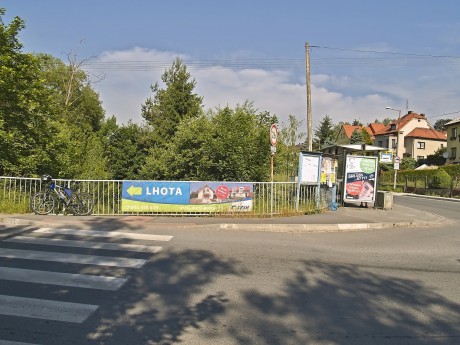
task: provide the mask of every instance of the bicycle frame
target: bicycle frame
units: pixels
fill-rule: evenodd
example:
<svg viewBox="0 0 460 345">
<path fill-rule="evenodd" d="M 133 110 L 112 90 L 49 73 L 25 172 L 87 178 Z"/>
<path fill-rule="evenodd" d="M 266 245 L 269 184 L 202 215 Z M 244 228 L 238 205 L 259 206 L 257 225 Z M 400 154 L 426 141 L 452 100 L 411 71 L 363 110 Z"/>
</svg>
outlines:
<svg viewBox="0 0 460 345">
<path fill-rule="evenodd" d="M 54 194 L 59 198 L 57 199 L 67 207 L 69 204 L 70 198 L 73 192 L 72 189 L 61 186 L 52 181 L 49 186 L 49 189 L 54 192 Z"/>
</svg>

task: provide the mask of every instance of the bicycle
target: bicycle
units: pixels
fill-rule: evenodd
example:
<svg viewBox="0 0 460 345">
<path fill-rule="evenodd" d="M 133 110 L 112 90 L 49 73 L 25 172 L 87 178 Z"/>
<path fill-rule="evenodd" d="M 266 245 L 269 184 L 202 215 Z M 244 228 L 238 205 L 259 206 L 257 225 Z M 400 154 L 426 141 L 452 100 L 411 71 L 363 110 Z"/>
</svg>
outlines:
<svg viewBox="0 0 460 345">
<path fill-rule="evenodd" d="M 65 215 L 68 208 L 72 214 L 82 216 L 91 214 L 94 207 L 94 203 L 92 198 L 89 193 L 77 191 L 59 185 L 54 181 L 50 175 L 45 174 L 41 177 L 41 181 L 48 185 L 46 190 L 35 193 L 31 198 L 30 205 L 35 214 L 42 215 L 47 215 L 54 211 L 56 207 L 62 204 L 64 209 L 64 213 Z"/>
</svg>

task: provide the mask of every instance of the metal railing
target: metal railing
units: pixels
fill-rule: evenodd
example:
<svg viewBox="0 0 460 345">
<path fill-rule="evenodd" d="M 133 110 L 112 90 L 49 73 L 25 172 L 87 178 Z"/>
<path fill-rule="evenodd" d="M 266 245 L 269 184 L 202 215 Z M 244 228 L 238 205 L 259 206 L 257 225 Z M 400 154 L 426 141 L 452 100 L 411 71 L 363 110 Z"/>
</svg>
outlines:
<svg viewBox="0 0 460 345">
<path fill-rule="evenodd" d="M 226 211 L 212 212 L 187 212 L 122 212 L 122 190 L 123 180 L 77 180 L 55 179 L 57 184 L 72 188 L 76 182 L 79 190 L 89 193 L 93 199 L 94 205 L 93 215 L 173 215 L 178 216 L 203 215 L 241 217 L 264 217 L 311 213 L 317 212 L 321 209 L 327 207 L 330 197 L 327 191 L 315 185 L 302 185 L 299 190 L 297 182 L 251 182 L 253 187 L 252 210 L 245 212 Z M 30 213 L 30 197 L 44 187 L 40 179 L 36 178 L 8 177 L 0 177 L 0 213 Z"/>
</svg>

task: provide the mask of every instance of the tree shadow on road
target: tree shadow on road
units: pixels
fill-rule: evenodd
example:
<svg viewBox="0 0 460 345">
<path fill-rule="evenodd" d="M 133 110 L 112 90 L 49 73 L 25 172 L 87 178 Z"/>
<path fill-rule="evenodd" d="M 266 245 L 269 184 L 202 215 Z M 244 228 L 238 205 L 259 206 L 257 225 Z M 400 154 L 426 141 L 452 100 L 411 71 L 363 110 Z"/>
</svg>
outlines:
<svg viewBox="0 0 460 345">
<path fill-rule="evenodd" d="M 120 291 L 113 295 L 111 300 L 100 307 L 98 312 L 93 316 L 95 328 L 87 332 L 87 344 L 169 344 L 180 340 L 181 335 L 190 327 L 199 328 L 202 321 L 214 322 L 216 317 L 225 313 L 227 300 L 224 292 L 214 291 L 205 291 L 207 284 L 220 275 L 240 275 L 245 274 L 237 266 L 235 262 L 221 260 L 208 251 L 194 250 L 187 250 L 161 255 L 143 268 L 135 271 L 131 276 L 127 284 Z"/>
<path fill-rule="evenodd" d="M 254 311 L 246 317 L 255 322 L 251 332 L 257 334 L 261 344 L 351 344 L 460 344 L 460 304 L 450 301 L 432 289 L 415 280 L 396 278 L 380 275 L 354 265 L 332 264 L 315 261 L 303 262 L 303 268 L 295 271 L 293 278 L 286 281 L 283 290 L 275 295 L 264 294 L 254 290 L 244 292 L 244 298 Z M 243 327 L 232 327 L 231 336 L 242 344 L 252 343 L 250 339 L 240 331 Z"/>
</svg>

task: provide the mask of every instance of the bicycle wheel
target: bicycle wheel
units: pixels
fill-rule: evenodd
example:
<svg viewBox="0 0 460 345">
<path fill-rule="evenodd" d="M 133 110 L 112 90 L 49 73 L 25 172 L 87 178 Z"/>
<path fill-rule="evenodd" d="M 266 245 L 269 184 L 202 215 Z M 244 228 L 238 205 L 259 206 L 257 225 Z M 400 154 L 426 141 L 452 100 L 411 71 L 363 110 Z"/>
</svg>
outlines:
<svg viewBox="0 0 460 345">
<path fill-rule="evenodd" d="M 54 196 L 47 192 L 39 192 L 32 196 L 30 203 L 31 208 L 34 212 L 35 214 L 42 215 L 46 215 L 50 213 L 54 210 L 56 203 Z"/>
<path fill-rule="evenodd" d="M 74 215 L 79 215 L 83 216 L 86 215 L 90 215 L 92 212 L 94 207 L 94 203 L 92 198 L 89 193 L 81 192 L 74 192 L 71 197 L 70 201 L 69 202 L 69 207 Z"/>
</svg>

